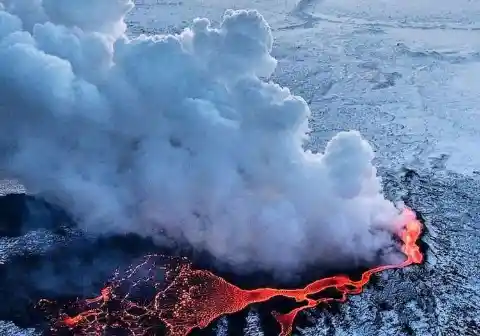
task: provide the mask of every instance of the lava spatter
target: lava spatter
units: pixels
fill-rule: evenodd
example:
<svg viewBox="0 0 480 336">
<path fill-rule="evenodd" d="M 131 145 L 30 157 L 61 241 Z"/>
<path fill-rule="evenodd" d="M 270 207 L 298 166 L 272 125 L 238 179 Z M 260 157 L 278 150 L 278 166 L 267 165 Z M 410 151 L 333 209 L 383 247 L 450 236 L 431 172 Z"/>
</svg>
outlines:
<svg viewBox="0 0 480 336">
<path fill-rule="evenodd" d="M 75 303 L 76 315 L 67 315 L 64 310 L 54 316 L 52 327 L 54 335 L 63 329 L 69 330 L 76 335 L 100 335 L 119 328 L 134 336 L 147 335 L 155 335 L 160 325 L 165 325 L 167 335 L 182 336 L 189 334 L 194 328 L 204 328 L 219 316 L 234 313 L 244 309 L 250 304 L 263 302 L 277 296 L 294 299 L 299 303 L 298 307 L 284 314 L 272 312 L 281 327 L 280 336 L 286 336 L 291 334 L 295 318 L 302 310 L 333 301 L 342 302 L 346 301 L 348 296 L 361 293 L 373 274 L 389 269 L 400 268 L 423 262 L 423 256 L 417 244 L 422 228 L 413 211 L 406 209 L 403 214 L 404 226 L 398 236 L 403 242 L 402 251 L 407 257 L 401 264 L 379 266 L 364 272 L 359 280 L 355 281 L 343 275 L 320 279 L 300 289 L 284 289 L 264 288 L 245 290 L 234 285 L 208 271 L 195 269 L 186 259 L 178 259 L 157 255 L 146 256 L 142 262 L 126 271 L 122 276 L 117 272 L 110 283 L 103 289 L 98 297 L 86 300 L 80 300 Z M 314 300 L 312 296 L 332 288 L 336 289 L 341 296 L 335 298 L 329 297 Z M 46 306 L 49 301 L 43 301 L 41 305 Z"/>
</svg>

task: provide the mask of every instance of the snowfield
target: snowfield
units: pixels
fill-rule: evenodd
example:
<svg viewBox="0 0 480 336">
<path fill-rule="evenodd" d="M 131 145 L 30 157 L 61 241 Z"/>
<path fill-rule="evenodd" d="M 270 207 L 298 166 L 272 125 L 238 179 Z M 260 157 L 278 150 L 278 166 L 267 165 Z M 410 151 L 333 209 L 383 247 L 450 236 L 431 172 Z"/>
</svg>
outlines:
<svg viewBox="0 0 480 336">
<path fill-rule="evenodd" d="M 230 8 L 236 9 L 253 8 L 259 10 L 273 29 L 275 41 L 274 56 L 281 62 L 274 79 L 305 98 L 318 116 L 314 121 L 318 126 L 318 145 L 322 146 L 338 130 L 358 129 L 378 147 L 377 155 L 384 156 L 384 166 L 394 162 L 422 164 L 418 160 L 447 154 L 446 167 L 463 174 L 471 174 L 480 171 L 480 157 L 475 150 L 480 130 L 479 94 L 477 89 L 480 54 L 480 3 L 468 0 L 452 1 L 425 0 L 400 2 L 389 0 L 269 0 L 257 1 L 245 0 L 232 2 L 212 0 L 170 1 L 141 0 L 128 18 L 131 32 L 175 32 L 183 28 L 195 17 L 207 17 L 214 22 L 220 21 L 224 11 Z M 393 145 L 397 140 L 401 145 Z"/>
</svg>

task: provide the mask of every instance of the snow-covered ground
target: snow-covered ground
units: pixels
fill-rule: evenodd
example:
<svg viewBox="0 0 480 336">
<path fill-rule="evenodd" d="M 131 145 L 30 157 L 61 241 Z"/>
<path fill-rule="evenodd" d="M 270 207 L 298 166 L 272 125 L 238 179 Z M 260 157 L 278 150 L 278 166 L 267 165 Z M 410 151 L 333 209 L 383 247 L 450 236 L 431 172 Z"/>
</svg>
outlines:
<svg viewBox="0 0 480 336">
<path fill-rule="evenodd" d="M 372 0 L 246 0 L 236 1 L 214 0 L 165 1 L 161 0 L 138 0 L 136 8 L 129 17 L 132 33 L 177 31 L 187 25 L 194 17 L 203 16 L 218 22 L 227 8 L 255 8 L 261 12 L 274 30 L 275 46 L 274 55 L 280 60 L 275 79 L 307 99 L 317 117 L 314 121 L 314 138 L 320 146 L 340 129 L 358 129 L 373 143 L 383 164 L 422 164 L 430 157 L 447 155 L 446 168 L 468 175 L 480 170 L 480 156 L 476 150 L 480 128 L 480 100 L 477 75 L 480 68 L 480 2 L 467 0 L 451 1 L 426 0 L 416 1 Z"/>
</svg>

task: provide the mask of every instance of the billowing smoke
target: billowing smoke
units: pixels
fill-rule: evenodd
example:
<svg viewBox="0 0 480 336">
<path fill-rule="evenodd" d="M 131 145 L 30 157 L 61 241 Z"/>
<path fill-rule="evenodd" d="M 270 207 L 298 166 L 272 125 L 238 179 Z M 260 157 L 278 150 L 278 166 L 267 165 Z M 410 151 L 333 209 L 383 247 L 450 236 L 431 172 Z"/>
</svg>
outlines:
<svg viewBox="0 0 480 336">
<path fill-rule="evenodd" d="M 197 19 L 179 35 L 140 36 L 132 39 L 125 37 L 125 16 L 133 7 L 132 0 L 4 0 L 0 14 L 0 170 L 22 181 L 28 189 L 60 204 L 75 216 L 84 230 L 94 234 L 131 233 L 154 237 L 158 244 L 185 243 L 241 270 L 295 271 L 312 262 L 372 261 L 380 251 L 392 245 L 391 235 L 398 227 L 398 209 L 382 195 L 380 181 L 372 164 L 374 154 L 369 144 L 355 131 L 340 133 L 329 142 L 323 153 L 315 154 L 304 149 L 308 131 L 309 108 L 302 98 L 268 80 L 277 65 L 272 55 L 272 34 L 267 23 L 257 11 L 227 11 L 218 27 L 213 27 L 207 19 Z"/>
</svg>

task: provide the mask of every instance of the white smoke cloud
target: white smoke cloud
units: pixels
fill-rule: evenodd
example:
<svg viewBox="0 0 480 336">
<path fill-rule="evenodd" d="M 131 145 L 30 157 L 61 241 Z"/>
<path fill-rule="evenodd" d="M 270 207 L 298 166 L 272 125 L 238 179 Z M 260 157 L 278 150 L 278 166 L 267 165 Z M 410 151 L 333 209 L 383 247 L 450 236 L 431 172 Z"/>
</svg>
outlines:
<svg viewBox="0 0 480 336">
<path fill-rule="evenodd" d="M 133 6 L 131 0 L 4 0 L 0 18 L 0 169 L 21 180 L 29 189 L 43 194 L 64 206 L 77 217 L 85 231 L 101 234 L 131 232 L 154 237 L 160 243 L 171 240 L 188 243 L 241 270 L 295 271 L 312 262 L 335 263 L 352 259 L 373 260 L 378 250 L 391 245 L 391 233 L 398 228 L 398 210 L 382 196 L 380 181 L 372 164 L 374 154 L 369 144 L 355 131 L 338 133 L 330 142 L 322 155 L 303 150 L 307 136 L 310 111 L 305 101 L 279 85 L 265 80 L 272 75 L 277 62 L 271 55 L 273 37 L 267 23 L 257 11 L 227 11 L 220 25 L 214 28 L 207 19 L 197 19 L 179 35 L 126 37 L 124 17 Z"/>
</svg>

